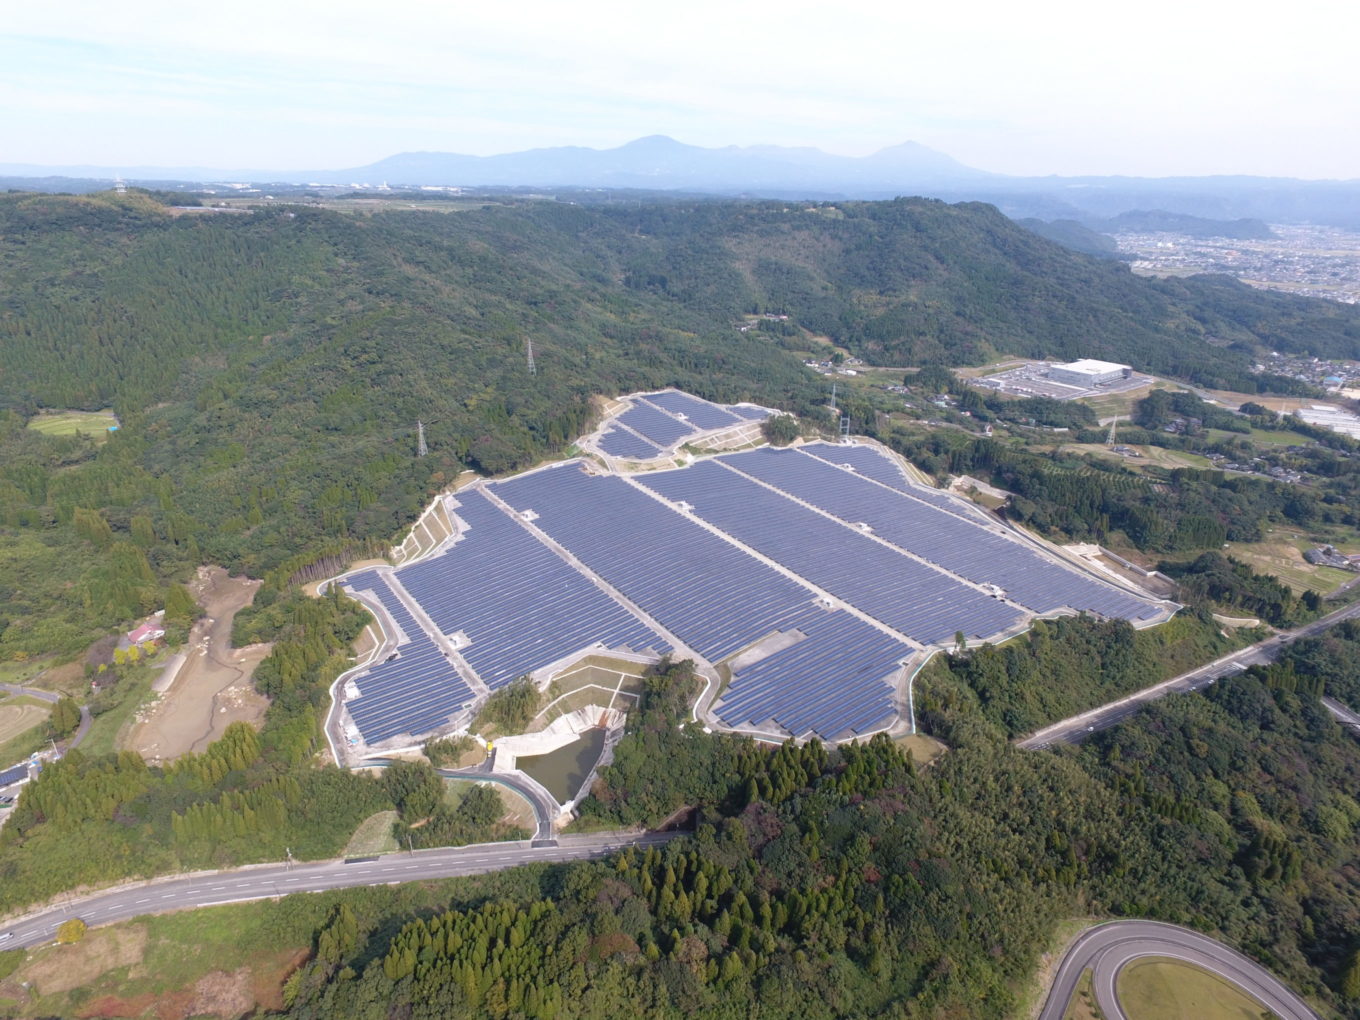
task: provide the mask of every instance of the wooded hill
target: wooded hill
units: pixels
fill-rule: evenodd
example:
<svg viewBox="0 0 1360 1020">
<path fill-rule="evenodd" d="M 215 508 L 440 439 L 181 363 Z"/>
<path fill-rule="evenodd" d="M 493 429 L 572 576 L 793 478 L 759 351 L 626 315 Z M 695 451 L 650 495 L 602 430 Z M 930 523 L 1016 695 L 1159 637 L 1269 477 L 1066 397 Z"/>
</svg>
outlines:
<svg viewBox="0 0 1360 1020">
<path fill-rule="evenodd" d="M 1246 371 L 1261 348 L 1360 355 L 1360 311 L 1331 303 L 1262 293 L 1222 280 L 1155 282 L 1063 249 L 1016 226 L 989 206 L 917 200 L 829 205 L 700 202 L 619 209 L 529 201 L 454 214 L 419 211 L 353 216 L 304 207 L 175 216 L 144 193 L 121 196 L 0 195 L 0 413 L 0 483 L 0 524 L 8 541 L 0 563 L 0 655 L 74 649 L 95 632 L 155 605 L 163 583 L 205 560 L 258 575 L 385 543 L 408 523 L 431 493 L 466 466 L 491 474 L 519 468 L 559 451 L 591 422 L 591 395 L 672 384 L 721 400 L 754 399 L 805 412 L 824 401 L 820 386 L 785 348 L 806 345 L 804 330 L 834 338 L 873 362 L 966 364 L 1000 351 L 1057 357 L 1104 356 L 1207 383 L 1253 386 Z M 98 408 L 112 405 L 123 427 L 104 445 L 36 435 L 22 424 L 38 408 Z M 733 328 L 743 314 L 777 310 L 792 319 L 744 333 Z M 431 456 L 414 457 L 416 420 L 427 422 Z M 77 537 L 73 524 L 103 536 L 91 513 L 110 524 L 106 542 Z M 526 372 L 525 338 L 533 338 L 539 373 Z"/>
</svg>

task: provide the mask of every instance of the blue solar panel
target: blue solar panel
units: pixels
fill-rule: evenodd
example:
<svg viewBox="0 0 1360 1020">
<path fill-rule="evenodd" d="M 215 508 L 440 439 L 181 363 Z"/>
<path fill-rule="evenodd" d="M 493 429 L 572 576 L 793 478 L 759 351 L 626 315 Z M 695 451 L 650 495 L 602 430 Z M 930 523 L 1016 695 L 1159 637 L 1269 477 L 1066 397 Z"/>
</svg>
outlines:
<svg viewBox="0 0 1360 1020">
<path fill-rule="evenodd" d="M 479 491 L 461 493 L 457 514 L 468 526 L 462 538 L 439 556 L 398 569 L 396 577 L 444 634 L 464 633 L 470 642 L 458 652 L 493 690 L 576 651 L 597 645 L 660 654 L 670 650 L 669 644 Z"/>
<path fill-rule="evenodd" d="M 641 459 L 648 459 L 658 456 L 662 453 L 660 448 L 646 439 L 626 429 L 611 426 L 602 436 L 599 442 L 600 449 L 605 453 L 614 456 Z"/>
<path fill-rule="evenodd" d="M 676 418 L 647 403 L 639 402 L 618 417 L 617 421 L 640 434 L 661 448 L 668 448 L 699 430 L 692 425 Z"/>
<path fill-rule="evenodd" d="M 895 716 L 893 680 L 900 665 L 914 650 L 844 610 L 831 612 L 811 607 L 788 626 L 805 635 L 804 639 L 738 671 L 713 711 L 730 727 L 763 727 L 772 721 L 798 737 L 812 732 L 827 740 L 842 739 L 881 727 Z"/>
<path fill-rule="evenodd" d="M 782 490 L 851 524 L 867 523 L 877 536 L 976 583 L 998 585 L 1011 598 L 1040 615 L 1066 608 L 1133 620 L 1153 619 L 1162 612 L 1160 606 L 1056 562 L 1000 528 L 944 509 L 934 501 L 952 499 L 941 493 L 928 494 L 917 485 L 895 493 L 857 473 L 845 472 L 821 460 L 796 451 L 764 449 L 722 457 L 721 463 Z M 934 496 L 928 502 L 918 498 L 923 494 Z"/>
<path fill-rule="evenodd" d="M 344 586 L 352 591 L 371 591 L 400 630 L 395 658 L 384 659 L 355 680 L 362 696 L 345 704 L 366 742 L 373 744 L 398 736 L 423 734 L 447 724 L 474 700 L 474 693 L 436 644 L 425 634 L 399 599 L 386 576 L 368 570 L 344 580 Z"/>
<path fill-rule="evenodd" d="M 778 651 L 736 669 L 712 712 L 728 726 L 841 739 L 880 730 L 896 716 L 894 680 L 915 648 L 898 634 L 924 645 L 947 643 L 960 630 L 973 638 L 989 638 L 1021 624 L 1027 615 L 981 588 L 998 584 L 1012 601 L 1041 614 L 1069 608 L 1138 620 L 1155 619 L 1163 607 L 1056 562 L 970 505 L 910 481 L 898 465 L 872 447 L 811 444 L 795 450 L 763 449 L 711 458 L 691 467 L 624 478 L 590 473 L 574 462 L 461 492 L 456 512 L 466 528 L 438 557 L 386 572 L 366 571 L 345 581 L 346 588 L 372 591 L 400 630 L 396 658 L 374 665 L 356 681 L 362 693 L 347 706 L 368 743 L 439 729 L 476 701 L 474 693 L 437 642 L 423 632 L 403 598 L 445 635 L 460 635 L 457 655 L 493 690 L 575 653 L 601 647 L 654 655 L 674 650 L 663 634 L 604 589 L 592 573 L 684 645 L 715 665 L 777 633 L 785 636 Z M 612 455 L 650 460 L 696 432 L 764 418 L 763 408 L 719 406 L 673 390 L 643 396 L 604 432 L 599 447 Z M 816 602 L 823 591 L 855 608 L 828 610 Z"/>
<path fill-rule="evenodd" d="M 29 768 L 27 764 L 12 767 L 0 773 L 0 787 L 6 786 L 24 779 L 28 776 Z"/>
<path fill-rule="evenodd" d="M 925 645 L 950 640 L 960 630 L 972 637 L 990 636 L 1023 622 L 1023 613 L 854 529 L 848 528 L 710 460 L 685 469 L 638 476 L 638 482 L 663 496 L 692 504 L 696 515 L 834 595 Z"/>
<path fill-rule="evenodd" d="M 661 393 L 645 395 L 645 400 L 673 414 L 683 415 L 689 422 L 703 430 L 721 428 L 741 424 L 742 419 L 719 406 L 693 396 L 676 391 L 666 391 Z"/>
<path fill-rule="evenodd" d="M 566 465 L 493 484 L 492 489 L 517 510 L 532 509 L 538 514 L 537 525 L 671 632 L 711 662 L 717 662 L 776 630 L 815 598 L 810 591 L 616 477 L 589 476 L 574 465 Z"/>
<path fill-rule="evenodd" d="M 762 420 L 770 415 L 771 412 L 767 409 L 748 405 L 734 405 L 727 408 L 729 412 L 736 416 L 749 421 Z"/>
</svg>

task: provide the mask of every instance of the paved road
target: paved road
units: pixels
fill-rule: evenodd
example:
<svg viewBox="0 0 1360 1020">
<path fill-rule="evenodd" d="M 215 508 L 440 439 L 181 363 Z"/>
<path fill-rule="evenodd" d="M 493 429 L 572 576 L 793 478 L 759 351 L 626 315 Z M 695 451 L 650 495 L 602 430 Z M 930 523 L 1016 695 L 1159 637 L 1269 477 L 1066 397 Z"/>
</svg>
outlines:
<svg viewBox="0 0 1360 1020">
<path fill-rule="evenodd" d="M 1323 705 L 1339 723 L 1360 734 L 1360 715 L 1331 698 L 1323 697 L 1321 701 Z"/>
<path fill-rule="evenodd" d="M 512 789 L 521 794 L 532 806 L 537 822 L 537 830 L 534 838 L 536 844 L 552 840 L 554 836 L 554 825 L 561 814 L 561 807 L 551 795 L 540 785 L 519 773 L 492 772 L 494 757 L 489 757 L 479 765 L 463 769 L 437 769 L 440 775 L 447 778 L 495 782 Z"/>
<path fill-rule="evenodd" d="M 1093 732 L 1115 725 L 1137 712 L 1147 703 L 1170 694 L 1198 690 L 1223 677 L 1242 672 L 1250 666 L 1267 664 L 1275 660 L 1284 646 L 1299 638 L 1313 636 L 1347 619 L 1360 618 L 1360 602 L 1343 608 L 1295 630 L 1283 632 L 1197 668 L 1091 710 L 1053 724 L 1015 743 L 1022 748 L 1041 749 L 1056 743 L 1077 743 Z"/>
<path fill-rule="evenodd" d="M 316 862 L 255 866 L 183 877 L 166 877 L 79 897 L 13 921 L 0 932 L 0 949 L 33 946 L 53 939 L 56 927 L 67 918 L 79 917 L 92 927 L 147 914 L 270 898 L 297 892 L 312 892 L 359 886 L 371 886 L 485 873 L 525 864 L 601 858 L 624 846 L 651 846 L 665 843 L 681 833 L 661 833 L 608 833 L 562 837 L 546 847 L 522 842 L 424 850 L 380 856 Z"/>
<path fill-rule="evenodd" d="M 1039 1020 L 1061 1020 L 1083 972 L 1091 969 L 1096 1002 L 1107 1020 L 1128 1020 L 1114 993 L 1120 969 L 1134 960 L 1151 956 L 1171 958 L 1199 966 L 1231 982 L 1283 1020 L 1319 1020 L 1318 1015 L 1299 996 L 1255 962 L 1222 943 L 1188 929 L 1153 921 L 1131 920 L 1100 924 L 1084 932 L 1072 945 L 1060 965 Z"/>
</svg>

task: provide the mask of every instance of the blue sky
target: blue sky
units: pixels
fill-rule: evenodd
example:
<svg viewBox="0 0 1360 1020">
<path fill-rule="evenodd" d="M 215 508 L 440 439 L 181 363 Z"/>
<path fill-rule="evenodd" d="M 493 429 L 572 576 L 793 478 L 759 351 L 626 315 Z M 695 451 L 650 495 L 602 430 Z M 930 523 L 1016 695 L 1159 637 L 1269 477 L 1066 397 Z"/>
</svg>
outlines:
<svg viewBox="0 0 1360 1020">
<path fill-rule="evenodd" d="M 350 0 L 303 6 L 294 0 L 250 0 L 210 7 L 158 0 L 50 0 L 6 13 L 0 38 L 0 162 L 298 169 L 355 167 L 403 150 L 435 150 L 485 154 L 549 145 L 613 146 L 646 134 L 667 134 L 693 144 L 805 144 L 853 156 L 912 139 L 985 169 L 1022 174 L 1252 174 L 1360 178 L 1360 64 L 1350 50 L 1360 19 L 1347 4 L 1303 0 L 1259 19 L 1243 4 L 1150 0 L 1135 7 L 1072 2 L 915 4 L 695 0 L 679 7 L 587 0 L 492 5 L 455 0 L 386 6 Z"/>
</svg>

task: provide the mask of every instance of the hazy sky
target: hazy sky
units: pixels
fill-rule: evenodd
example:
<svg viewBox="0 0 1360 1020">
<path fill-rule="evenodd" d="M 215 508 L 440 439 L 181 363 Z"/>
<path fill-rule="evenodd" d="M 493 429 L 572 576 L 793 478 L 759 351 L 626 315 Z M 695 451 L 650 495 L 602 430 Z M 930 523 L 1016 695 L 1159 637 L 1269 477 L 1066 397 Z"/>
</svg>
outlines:
<svg viewBox="0 0 1360 1020">
<path fill-rule="evenodd" d="M 613 146 L 646 134 L 666 134 L 697 145 L 773 143 L 860 155 L 910 138 L 983 169 L 1020 174 L 1271 174 L 1360 178 L 1360 65 L 1353 48 L 1360 17 L 1351 3 L 1298 0 L 1261 17 L 1252 5 L 1211 0 L 1152 0 L 1133 5 L 1064 2 L 944 3 L 699 0 L 672 5 L 594 0 L 328 2 L 243 0 L 217 5 L 151 0 L 46 0 L 8 5 L 0 38 L 0 162 L 301 169 L 358 166 L 403 150 L 433 150 L 485 154 L 549 145 Z"/>
</svg>

